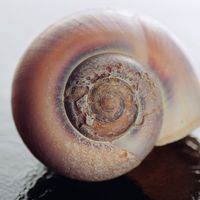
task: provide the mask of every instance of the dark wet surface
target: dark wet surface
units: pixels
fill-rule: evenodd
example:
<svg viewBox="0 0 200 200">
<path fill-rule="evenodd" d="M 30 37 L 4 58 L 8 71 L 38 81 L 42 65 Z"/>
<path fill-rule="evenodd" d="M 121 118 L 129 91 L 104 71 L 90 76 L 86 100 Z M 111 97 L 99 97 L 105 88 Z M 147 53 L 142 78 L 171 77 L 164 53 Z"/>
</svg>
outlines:
<svg viewBox="0 0 200 200">
<path fill-rule="evenodd" d="M 126 197 L 134 199 L 149 199 L 144 197 L 145 195 L 140 187 L 136 185 L 133 181 L 126 176 L 123 176 L 119 178 L 109 181 L 94 183 L 74 181 L 64 177 L 54 174 L 50 172 L 46 172 L 42 177 L 40 177 L 35 185 L 27 191 L 23 191 L 18 197 L 18 199 L 61 199 L 59 200 L 69 199 L 73 196 L 73 199 L 86 199 L 90 200 L 94 199 L 94 196 L 96 200 L 105 199 L 111 199 L 122 198 Z"/>
<path fill-rule="evenodd" d="M 186 139 L 163 147 L 156 148 L 139 167 L 131 172 L 128 176 L 137 182 L 137 183 L 150 198 L 156 200 L 187 200 L 192 199 L 192 200 L 200 198 L 200 158 L 199 145 L 196 140 L 191 138 Z"/>
<path fill-rule="evenodd" d="M 113 180 L 95 183 L 75 181 L 59 175 L 47 169 L 42 165 L 37 162 L 34 166 L 30 168 L 28 173 L 17 181 L 22 181 L 23 183 L 15 193 L 15 199 L 21 200 L 24 199 L 32 200 L 39 199 L 43 200 L 66 199 L 78 199 L 100 199 L 114 199 L 118 198 L 140 200 L 196 200 L 200 199 L 200 145 L 195 139 L 188 137 L 188 138 L 172 144 L 162 147 L 156 147 L 153 151 L 138 168 L 125 175 Z M 9 197 L 10 189 L 5 187 L 6 192 L 4 191 L 4 199 L 10 199 Z M 22 167 L 19 171 L 23 171 Z"/>
</svg>

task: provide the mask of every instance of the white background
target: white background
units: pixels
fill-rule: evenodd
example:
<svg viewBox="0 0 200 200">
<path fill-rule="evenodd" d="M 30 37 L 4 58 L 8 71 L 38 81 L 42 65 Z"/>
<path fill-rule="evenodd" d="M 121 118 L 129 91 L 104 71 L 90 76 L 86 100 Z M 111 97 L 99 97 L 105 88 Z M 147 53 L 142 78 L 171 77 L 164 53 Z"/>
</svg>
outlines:
<svg viewBox="0 0 200 200">
<path fill-rule="evenodd" d="M 116 8 L 125 9 L 129 11 L 143 14 L 154 18 L 166 26 L 169 30 L 175 34 L 184 45 L 188 54 L 195 66 L 200 66 L 200 2 L 197 0 L 173 0 L 169 1 L 155 0 L 137 0 L 81 0 L 33 0 L 1 0 L 0 3 L 0 95 L 1 101 L 9 101 L 11 80 L 16 66 L 22 54 L 33 39 L 50 24 L 65 16 L 81 10 L 96 8 Z M 6 109 L 7 105 L 3 105 L 4 109 Z M 0 106 L 0 111 L 2 111 L 2 106 Z"/>
</svg>

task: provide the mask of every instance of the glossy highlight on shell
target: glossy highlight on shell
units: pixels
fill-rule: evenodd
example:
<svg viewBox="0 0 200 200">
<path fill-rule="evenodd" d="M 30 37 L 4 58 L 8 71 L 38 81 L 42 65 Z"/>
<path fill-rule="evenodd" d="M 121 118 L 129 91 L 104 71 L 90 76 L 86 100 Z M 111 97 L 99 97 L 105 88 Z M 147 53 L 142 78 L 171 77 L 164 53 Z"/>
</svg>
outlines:
<svg viewBox="0 0 200 200">
<path fill-rule="evenodd" d="M 199 79 L 195 74 L 193 68 L 176 40 L 161 26 L 152 20 L 135 15 L 109 10 L 88 12 L 66 18 L 54 24 L 36 38 L 24 55 L 17 69 L 13 83 L 12 102 L 13 114 L 16 126 L 24 142 L 38 159 L 52 169 L 66 176 L 80 180 L 99 181 L 113 178 L 121 175 L 138 166 L 156 144 L 161 145 L 180 139 L 200 125 L 200 92 Z"/>
</svg>

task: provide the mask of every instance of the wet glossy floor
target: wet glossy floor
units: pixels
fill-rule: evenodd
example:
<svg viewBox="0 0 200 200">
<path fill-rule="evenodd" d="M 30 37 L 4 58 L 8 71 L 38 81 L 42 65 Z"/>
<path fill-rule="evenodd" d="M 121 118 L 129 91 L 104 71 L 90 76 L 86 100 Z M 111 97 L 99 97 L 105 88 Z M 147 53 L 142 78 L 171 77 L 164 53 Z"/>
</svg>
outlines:
<svg viewBox="0 0 200 200">
<path fill-rule="evenodd" d="M 27 200 L 40 199 L 42 200 L 47 199 L 57 199 L 62 200 L 71 199 L 72 195 L 74 199 L 85 199 L 92 200 L 95 196 L 95 200 L 123 198 L 121 199 L 148 200 L 198 200 L 200 197 L 200 146 L 195 139 L 189 137 L 181 141 L 163 147 L 155 148 L 154 150 L 140 166 L 128 174 L 113 180 L 97 183 L 90 183 L 71 180 L 54 173 L 48 170 L 41 164 L 37 164 L 29 170 L 27 174 L 18 179 L 18 183 L 23 182 L 18 190 L 19 190 L 16 199 L 29 199 Z M 7 188 L 3 188 L 7 191 L 3 191 L 6 199 L 11 191 Z"/>
</svg>

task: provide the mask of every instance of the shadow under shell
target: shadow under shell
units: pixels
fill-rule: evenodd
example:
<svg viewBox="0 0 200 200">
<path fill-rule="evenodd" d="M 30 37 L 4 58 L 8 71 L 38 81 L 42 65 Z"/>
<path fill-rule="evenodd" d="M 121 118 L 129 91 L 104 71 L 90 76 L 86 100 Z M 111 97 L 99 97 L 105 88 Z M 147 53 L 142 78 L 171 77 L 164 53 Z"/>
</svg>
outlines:
<svg viewBox="0 0 200 200">
<path fill-rule="evenodd" d="M 18 199 L 26 199 L 30 200 L 35 199 L 47 200 L 60 199 L 58 200 L 67 199 L 102 199 L 118 199 L 151 200 L 196 200 L 200 198 L 200 152 L 199 154 L 200 144 L 194 139 L 189 137 L 178 142 L 161 147 L 156 147 L 140 166 L 129 173 L 113 180 L 101 182 L 83 182 L 72 180 L 56 174 L 49 170 L 41 169 L 45 171 L 41 177 L 38 177 L 35 184 L 31 184 L 32 181 L 37 174 L 32 175 L 33 179 L 32 178 L 27 181 L 27 184 L 17 198 Z"/>
</svg>

